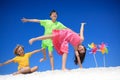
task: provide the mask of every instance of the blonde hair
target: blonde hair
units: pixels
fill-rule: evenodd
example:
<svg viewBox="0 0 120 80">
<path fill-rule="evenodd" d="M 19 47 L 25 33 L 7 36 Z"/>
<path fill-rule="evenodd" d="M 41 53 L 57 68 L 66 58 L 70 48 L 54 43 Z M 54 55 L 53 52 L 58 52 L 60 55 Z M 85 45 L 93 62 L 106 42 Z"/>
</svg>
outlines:
<svg viewBox="0 0 120 80">
<path fill-rule="evenodd" d="M 23 48 L 24 51 L 24 47 L 23 46 L 18 44 L 15 48 L 14 50 L 14 54 L 17 55 L 18 55 L 17 51 L 19 48 L 19 47 Z"/>
</svg>

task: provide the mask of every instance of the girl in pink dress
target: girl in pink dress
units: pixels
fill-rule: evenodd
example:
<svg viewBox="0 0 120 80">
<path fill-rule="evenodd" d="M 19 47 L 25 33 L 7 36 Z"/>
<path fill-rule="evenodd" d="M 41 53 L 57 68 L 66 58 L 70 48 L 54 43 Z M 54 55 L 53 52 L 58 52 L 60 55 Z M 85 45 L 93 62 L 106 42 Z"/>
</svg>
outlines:
<svg viewBox="0 0 120 80">
<path fill-rule="evenodd" d="M 82 63 L 84 59 L 86 53 L 86 49 L 82 44 L 82 43 L 84 39 L 84 34 L 83 36 L 84 28 L 85 23 L 81 23 L 81 25 L 80 34 L 78 34 L 73 31 L 69 29 L 57 30 L 53 30 L 52 35 L 48 35 L 42 36 L 35 38 L 30 39 L 29 42 L 31 45 L 34 41 L 38 40 L 51 39 L 52 39 L 53 44 L 55 48 L 58 53 L 58 54 L 62 55 L 62 70 L 67 70 L 66 66 L 66 62 L 68 51 L 68 43 L 72 44 L 74 48 L 75 52 L 75 61 L 74 59 L 75 64 L 79 64 L 80 68 L 82 68 Z"/>
</svg>

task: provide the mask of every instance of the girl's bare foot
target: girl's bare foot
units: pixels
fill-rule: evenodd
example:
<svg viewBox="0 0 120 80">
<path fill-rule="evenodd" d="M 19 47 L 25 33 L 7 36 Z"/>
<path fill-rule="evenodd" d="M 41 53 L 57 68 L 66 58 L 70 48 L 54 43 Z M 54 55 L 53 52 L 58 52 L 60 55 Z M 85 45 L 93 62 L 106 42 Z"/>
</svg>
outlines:
<svg viewBox="0 0 120 80">
<path fill-rule="evenodd" d="M 70 71 L 70 69 L 64 68 L 61 69 L 64 71 Z"/>
<path fill-rule="evenodd" d="M 11 75 L 16 75 L 21 74 L 19 72 L 15 72 Z"/>
</svg>

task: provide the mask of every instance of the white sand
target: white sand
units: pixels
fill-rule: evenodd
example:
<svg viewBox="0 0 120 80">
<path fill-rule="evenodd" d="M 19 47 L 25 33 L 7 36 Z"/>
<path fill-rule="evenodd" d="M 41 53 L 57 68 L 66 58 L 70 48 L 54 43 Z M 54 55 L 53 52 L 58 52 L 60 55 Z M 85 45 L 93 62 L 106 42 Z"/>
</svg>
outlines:
<svg viewBox="0 0 120 80">
<path fill-rule="evenodd" d="M 8 75 L 0 75 L 0 80 L 120 80 L 120 66 L 118 67 L 113 67 L 99 68 L 95 68 L 79 69 L 75 69 L 68 71 L 63 71 L 59 70 L 51 71 L 39 72 L 35 72 L 31 74 L 22 75 L 24 74 L 22 74 L 14 76 L 12 74 Z"/>
</svg>

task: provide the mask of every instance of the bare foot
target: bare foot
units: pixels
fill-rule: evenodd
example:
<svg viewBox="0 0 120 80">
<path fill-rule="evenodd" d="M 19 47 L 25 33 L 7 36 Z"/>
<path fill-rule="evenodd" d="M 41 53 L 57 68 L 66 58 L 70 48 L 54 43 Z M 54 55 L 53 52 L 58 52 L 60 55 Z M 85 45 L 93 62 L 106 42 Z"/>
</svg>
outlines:
<svg viewBox="0 0 120 80">
<path fill-rule="evenodd" d="M 64 68 L 63 67 L 62 71 L 70 71 L 70 69 Z"/>
<path fill-rule="evenodd" d="M 54 68 L 51 68 L 52 71 L 54 71 Z"/>
<path fill-rule="evenodd" d="M 19 72 L 15 72 L 11 75 L 15 75 L 13 76 L 20 74 Z"/>
<path fill-rule="evenodd" d="M 29 43 L 31 46 L 34 41 L 34 38 L 33 38 L 29 40 Z"/>
<path fill-rule="evenodd" d="M 41 62 L 45 61 L 47 59 L 45 58 L 41 58 L 40 61 Z"/>
</svg>

